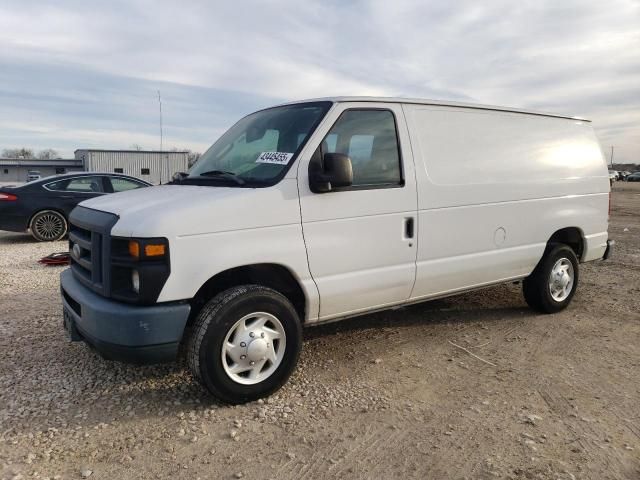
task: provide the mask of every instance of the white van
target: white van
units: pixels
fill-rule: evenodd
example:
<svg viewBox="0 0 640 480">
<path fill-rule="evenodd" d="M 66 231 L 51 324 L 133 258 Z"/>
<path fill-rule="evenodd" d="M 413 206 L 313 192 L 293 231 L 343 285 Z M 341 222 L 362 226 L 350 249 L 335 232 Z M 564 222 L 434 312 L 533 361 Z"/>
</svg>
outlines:
<svg viewBox="0 0 640 480">
<path fill-rule="evenodd" d="M 173 184 L 124 192 L 82 202 L 70 215 L 71 268 L 60 275 L 66 328 L 72 340 L 84 340 L 108 359 L 138 362 L 157 362 L 175 359 L 182 344 L 194 375 L 218 398 L 233 403 L 253 400 L 276 391 L 293 371 L 300 351 L 302 327 L 431 299 L 500 283 L 522 280 L 526 302 L 537 311 L 552 313 L 566 308 L 577 288 L 579 264 L 609 256 L 608 229 L 609 185 L 607 166 L 589 120 L 504 108 L 421 100 L 374 98 L 332 98 L 286 104 L 252 113 L 235 124 L 205 153 L 187 175 L 177 175 Z"/>
</svg>

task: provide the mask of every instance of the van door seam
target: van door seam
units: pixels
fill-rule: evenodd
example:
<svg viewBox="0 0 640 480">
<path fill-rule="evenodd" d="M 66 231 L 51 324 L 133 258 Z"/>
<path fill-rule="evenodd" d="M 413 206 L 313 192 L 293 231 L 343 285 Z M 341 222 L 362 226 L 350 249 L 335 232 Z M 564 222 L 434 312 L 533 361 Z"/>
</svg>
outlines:
<svg viewBox="0 0 640 480">
<path fill-rule="evenodd" d="M 303 217 L 301 201 L 300 184 L 300 177 L 299 170 L 302 163 L 299 155 L 298 160 L 298 164 L 296 172 L 296 186 L 298 194 L 298 198 L 300 217 L 300 223 L 303 242 L 305 249 L 305 253 L 307 261 L 307 265 L 310 277 L 315 285 L 317 294 L 318 302 L 318 308 L 316 318 L 319 319 L 320 317 L 320 310 L 322 298 L 321 297 L 319 287 L 313 274 L 310 263 L 309 255 L 309 251 L 306 240 L 305 235 Z"/>
<path fill-rule="evenodd" d="M 416 160 L 411 140 L 411 134 L 404 107 L 401 103 L 400 107 L 404 121 L 404 124 L 408 140 L 409 148 L 413 165 L 413 173 L 415 189 L 415 210 L 414 243 L 415 247 L 414 266 L 414 279 L 407 302 L 411 299 L 417 282 L 418 264 L 418 257 L 420 245 L 420 232 L 421 224 L 418 213 L 419 207 L 419 188 L 417 170 Z"/>
</svg>

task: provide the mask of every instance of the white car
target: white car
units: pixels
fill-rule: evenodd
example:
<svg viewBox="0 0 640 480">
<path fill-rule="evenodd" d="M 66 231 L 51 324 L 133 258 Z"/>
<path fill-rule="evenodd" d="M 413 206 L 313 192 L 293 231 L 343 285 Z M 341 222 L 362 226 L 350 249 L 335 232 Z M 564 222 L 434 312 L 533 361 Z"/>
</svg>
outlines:
<svg viewBox="0 0 640 480">
<path fill-rule="evenodd" d="M 29 182 L 36 181 L 41 179 L 41 176 L 39 171 L 29 170 L 27 176 L 27 182 Z"/>
<path fill-rule="evenodd" d="M 70 214 L 71 268 L 60 275 L 65 325 L 72 339 L 86 341 L 107 358 L 141 363 L 175 360 L 180 345 L 185 344 L 190 369 L 210 392 L 227 403 L 247 402 L 275 392 L 293 372 L 300 350 L 303 327 L 522 279 L 525 301 L 539 312 L 554 313 L 567 307 L 578 286 L 579 263 L 606 258 L 611 250 L 607 232 L 610 188 L 606 164 L 589 120 L 504 108 L 422 100 L 355 97 L 301 101 L 258 111 L 237 122 L 205 153 L 187 175 L 177 175 L 173 184 L 121 193 L 85 201 Z"/>
</svg>

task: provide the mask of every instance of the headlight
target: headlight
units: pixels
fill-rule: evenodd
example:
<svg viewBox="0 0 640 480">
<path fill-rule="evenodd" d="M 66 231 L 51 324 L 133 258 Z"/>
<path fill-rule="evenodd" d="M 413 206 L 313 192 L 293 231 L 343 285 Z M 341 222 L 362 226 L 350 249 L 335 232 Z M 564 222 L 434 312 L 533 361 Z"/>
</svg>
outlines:
<svg viewBox="0 0 640 480">
<path fill-rule="evenodd" d="M 140 288 L 140 278 L 138 270 L 132 270 L 131 276 L 131 280 L 132 288 L 136 294 L 139 294 Z"/>
<path fill-rule="evenodd" d="M 111 254 L 110 297 L 119 300 L 131 303 L 150 305 L 155 303 L 170 273 L 169 243 L 166 238 L 132 238 L 112 237 L 111 246 Z"/>
</svg>

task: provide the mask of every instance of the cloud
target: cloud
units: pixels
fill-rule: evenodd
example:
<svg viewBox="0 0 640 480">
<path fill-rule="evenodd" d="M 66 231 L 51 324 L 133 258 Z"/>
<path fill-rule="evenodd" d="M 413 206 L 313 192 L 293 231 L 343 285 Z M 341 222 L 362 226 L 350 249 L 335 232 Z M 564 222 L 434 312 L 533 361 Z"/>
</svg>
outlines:
<svg viewBox="0 0 640 480">
<path fill-rule="evenodd" d="M 264 2 L 169 2 L 145 0 L 106 2 L 63 0 L 45 5 L 41 2 L 8 0 L 0 6 L 0 113 L 20 125 L 47 126 L 49 133 L 37 137 L 18 127 L 0 132 L 0 147 L 19 145 L 16 138 L 30 146 L 54 147 L 65 151 L 82 146 L 120 147 L 126 142 L 153 145 L 157 122 L 155 90 L 163 90 L 168 142 L 200 149 L 244 113 L 270 104 L 292 99 L 334 95 L 400 95 L 506 105 L 547 110 L 592 118 L 604 144 L 618 146 L 617 158 L 640 162 L 640 19 L 640 4 L 632 0 L 591 1 L 485 2 L 354 1 Z M 73 144 L 75 131 L 84 144 Z"/>
</svg>

